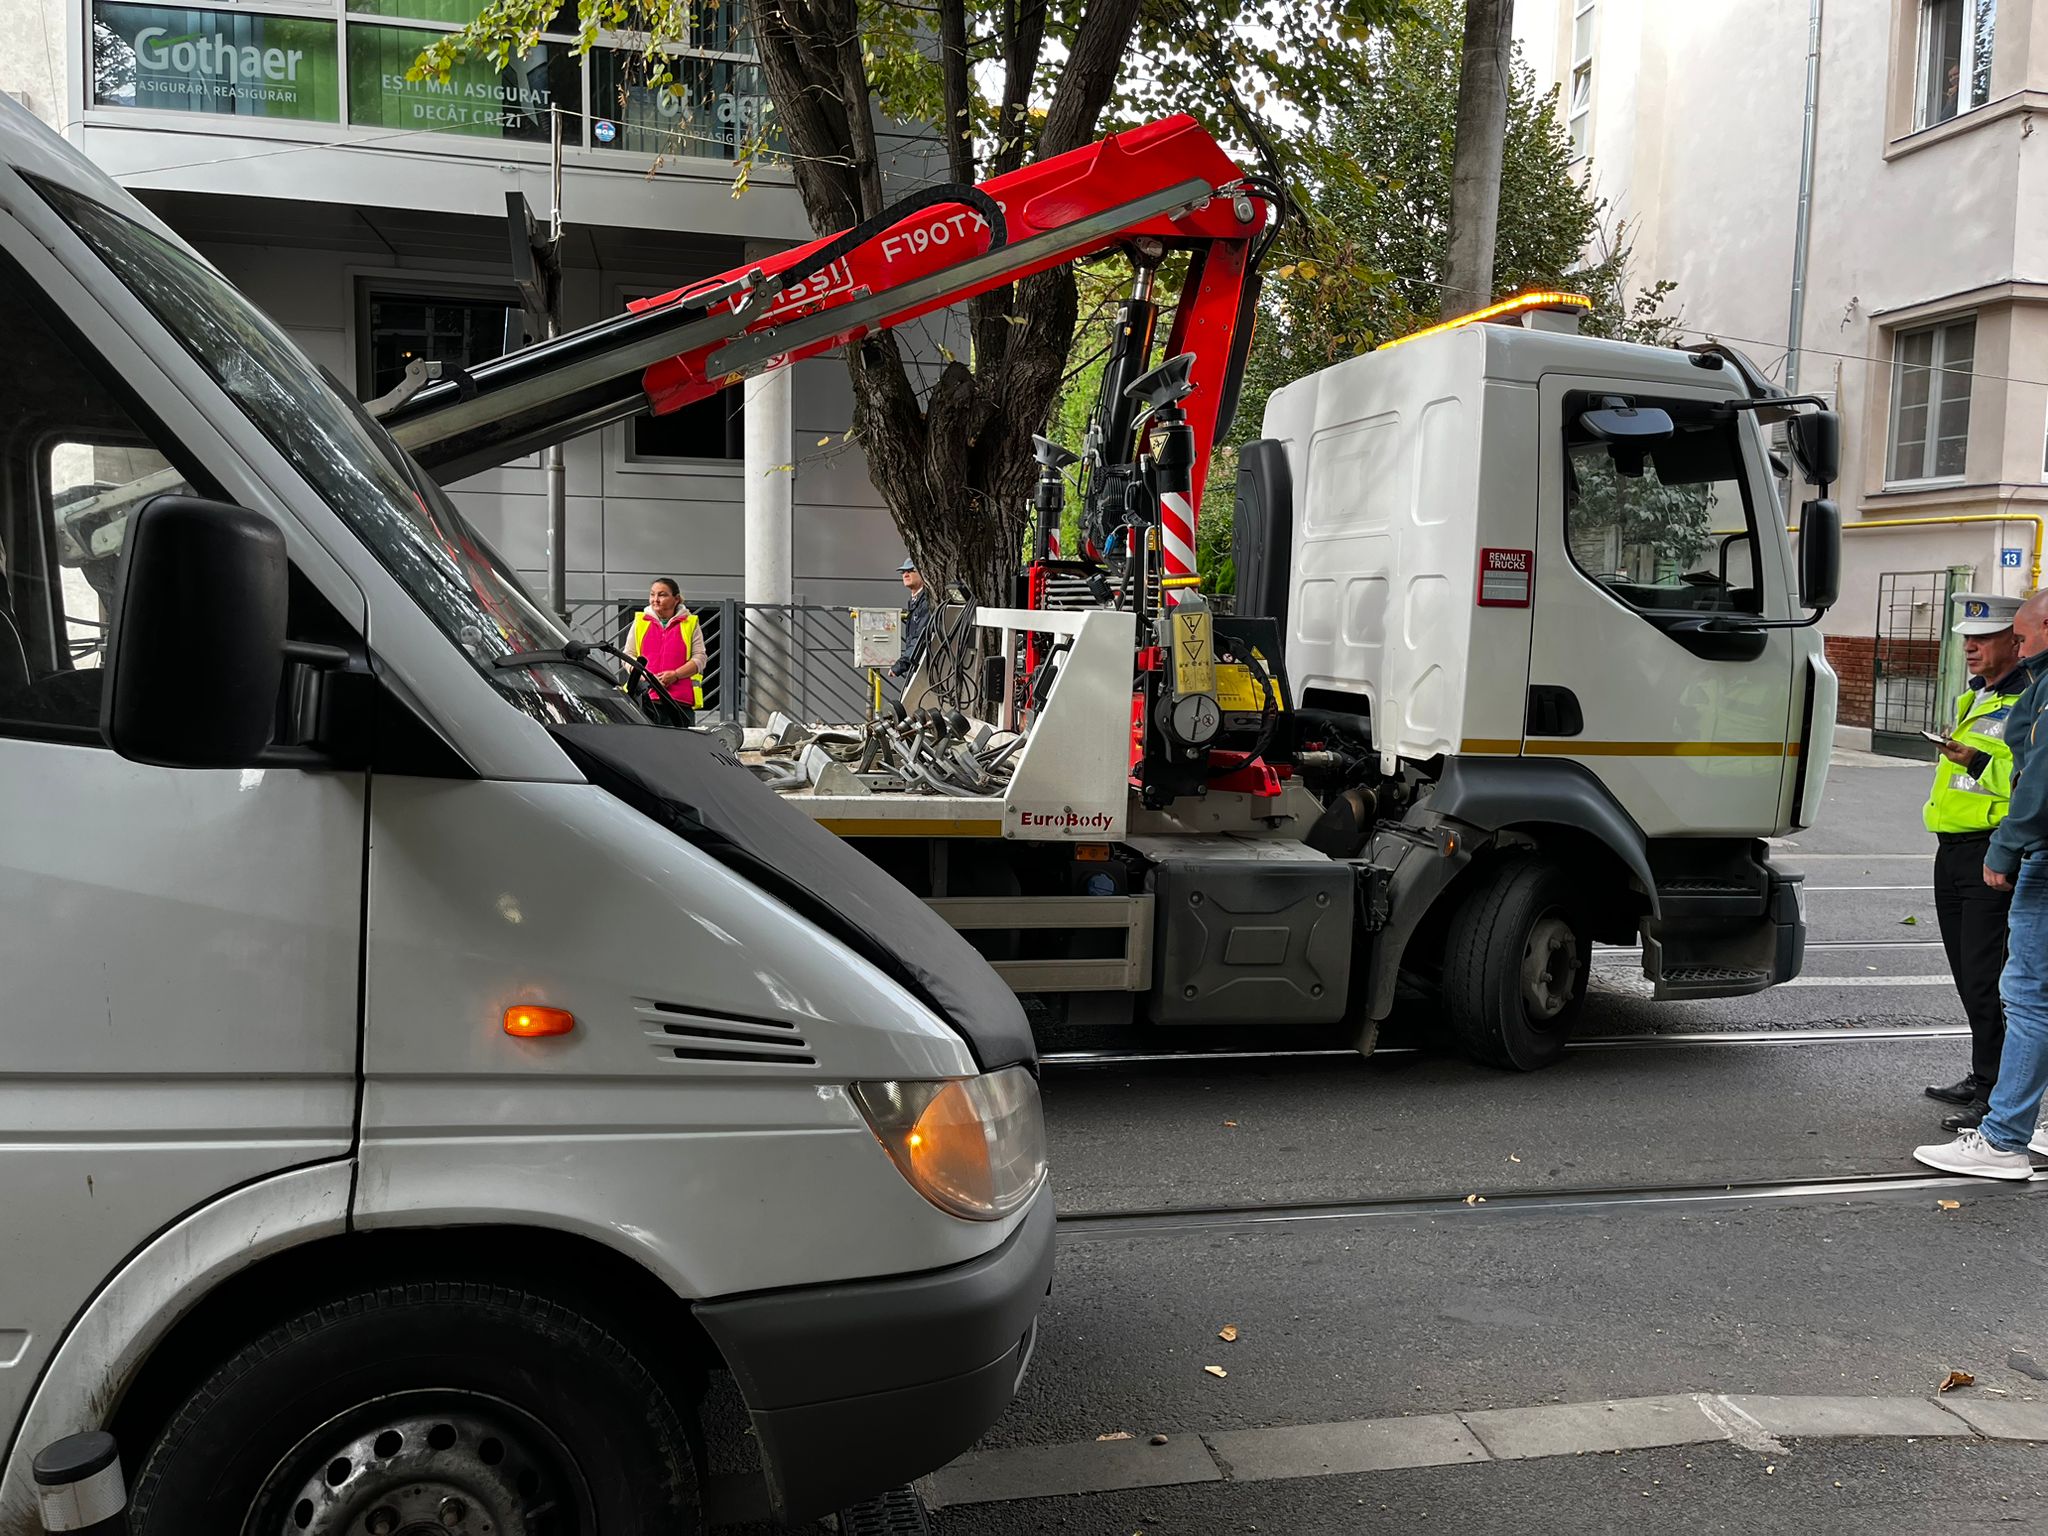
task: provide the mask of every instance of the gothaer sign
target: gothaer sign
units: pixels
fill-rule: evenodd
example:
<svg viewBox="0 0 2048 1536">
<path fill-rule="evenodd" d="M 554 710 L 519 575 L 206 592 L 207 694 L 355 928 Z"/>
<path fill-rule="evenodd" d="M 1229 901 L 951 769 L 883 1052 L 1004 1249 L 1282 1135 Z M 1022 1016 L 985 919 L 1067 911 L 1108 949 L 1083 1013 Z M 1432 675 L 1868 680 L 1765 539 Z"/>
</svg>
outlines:
<svg viewBox="0 0 2048 1536">
<path fill-rule="evenodd" d="M 340 77 L 336 22 L 318 18 L 250 15 L 246 13 L 99 3 L 93 19 L 94 105 L 333 122 L 340 119 Z"/>
</svg>

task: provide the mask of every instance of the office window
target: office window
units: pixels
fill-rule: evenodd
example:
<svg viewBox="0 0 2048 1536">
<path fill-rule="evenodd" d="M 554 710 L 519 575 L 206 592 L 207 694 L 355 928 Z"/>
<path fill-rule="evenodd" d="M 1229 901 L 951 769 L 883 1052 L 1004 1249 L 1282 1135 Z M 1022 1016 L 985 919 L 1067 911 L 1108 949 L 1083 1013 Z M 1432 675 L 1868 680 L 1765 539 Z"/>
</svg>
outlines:
<svg viewBox="0 0 2048 1536">
<path fill-rule="evenodd" d="M 738 462 L 744 459 L 744 445 L 742 388 L 734 386 L 661 417 L 642 414 L 631 419 L 629 457 L 635 461 L 713 460 Z"/>
<path fill-rule="evenodd" d="M 1917 127 L 1931 127 L 1985 104 L 1989 99 L 1997 0 L 1925 0 L 1921 6 Z"/>
<path fill-rule="evenodd" d="M 364 295 L 361 330 L 363 338 L 358 366 L 358 392 L 363 399 L 375 399 L 401 382 L 408 362 L 417 357 L 469 368 L 519 348 L 524 342 L 524 311 L 514 298 L 487 295 L 438 295 L 416 291 L 372 289 Z"/>
<path fill-rule="evenodd" d="M 1961 478 L 1965 473 L 1975 335 L 1974 316 L 1928 328 L 1900 333 L 1895 339 L 1887 480 L 1894 483 Z"/>
<path fill-rule="evenodd" d="M 1568 125 L 1574 158 L 1584 158 L 1590 154 L 1590 118 L 1592 103 L 1593 38 L 1595 25 L 1594 0 L 1576 0 L 1573 25 Z"/>
</svg>

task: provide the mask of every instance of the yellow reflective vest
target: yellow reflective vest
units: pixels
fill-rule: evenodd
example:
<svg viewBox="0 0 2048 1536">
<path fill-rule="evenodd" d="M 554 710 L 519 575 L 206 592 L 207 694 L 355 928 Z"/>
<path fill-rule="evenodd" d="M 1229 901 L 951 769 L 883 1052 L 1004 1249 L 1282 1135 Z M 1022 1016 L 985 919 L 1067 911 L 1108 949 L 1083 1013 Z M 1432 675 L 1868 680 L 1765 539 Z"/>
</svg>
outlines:
<svg viewBox="0 0 2048 1536">
<path fill-rule="evenodd" d="M 697 709 L 703 705 L 703 685 L 701 672 L 683 684 L 668 686 L 668 692 L 677 704 Z M 644 637 L 654 622 L 644 609 L 635 616 L 627 649 L 632 656 L 643 656 L 642 646 Z M 682 638 L 686 654 L 698 644 L 699 620 L 695 612 L 688 612 L 682 623 Z"/>
<path fill-rule="evenodd" d="M 2013 755 L 2004 738 L 2006 724 L 2024 688 L 1999 693 L 1989 686 L 1962 694 L 1956 702 L 1953 738 L 1982 752 L 1984 760 L 1973 774 L 1970 764 L 1957 764 L 1944 756 L 1937 759 L 1935 781 L 1922 814 L 1927 830 L 1938 833 L 1987 832 L 2002 821 L 2007 812 L 2012 786 Z"/>
</svg>

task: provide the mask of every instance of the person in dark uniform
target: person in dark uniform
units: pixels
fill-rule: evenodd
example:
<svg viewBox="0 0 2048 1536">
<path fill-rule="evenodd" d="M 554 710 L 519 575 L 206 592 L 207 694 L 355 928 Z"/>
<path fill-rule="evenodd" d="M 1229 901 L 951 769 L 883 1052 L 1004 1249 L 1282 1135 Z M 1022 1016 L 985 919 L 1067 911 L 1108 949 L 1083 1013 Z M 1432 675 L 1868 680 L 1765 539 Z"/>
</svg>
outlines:
<svg viewBox="0 0 2048 1536">
<path fill-rule="evenodd" d="M 1970 1072 L 1953 1084 L 1927 1086 L 1927 1096 L 1959 1107 L 1941 1122 L 1946 1131 L 1972 1130 L 1983 1120 L 1997 1075 L 2006 1022 L 1998 988 L 2007 957 L 2007 931 L 2011 892 L 1988 885 L 1982 875 L 1992 832 L 2007 814 L 2012 788 L 2012 752 L 2005 739 L 2006 724 L 2029 680 L 2012 623 L 2020 599 L 1964 592 L 1951 599 L 1958 614 L 1952 630 L 1962 636 L 1972 687 L 1958 698 L 1922 821 L 1938 838 L 1934 878 L 1936 906 L 1944 948 L 1972 1030 Z"/>
<path fill-rule="evenodd" d="M 907 681 L 914 672 L 931 622 L 932 606 L 929 592 L 912 559 L 906 558 L 898 569 L 904 587 L 912 595 L 904 611 L 899 659 L 889 669 L 889 677 L 900 683 Z"/>
</svg>

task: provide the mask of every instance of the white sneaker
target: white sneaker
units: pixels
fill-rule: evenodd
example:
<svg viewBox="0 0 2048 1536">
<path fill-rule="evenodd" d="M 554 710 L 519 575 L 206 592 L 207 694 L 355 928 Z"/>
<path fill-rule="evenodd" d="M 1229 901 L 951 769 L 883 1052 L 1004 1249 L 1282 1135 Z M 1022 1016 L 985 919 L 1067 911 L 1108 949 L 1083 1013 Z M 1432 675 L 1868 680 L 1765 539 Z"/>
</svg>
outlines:
<svg viewBox="0 0 2048 1536">
<path fill-rule="evenodd" d="M 1914 1157 L 1925 1165 L 1950 1173 L 2023 1182 L 2031 1178 L 2033 1171 L 2031 1160 L 2026 1151 L 2010 1152 L 1999 1150 L 1987 1142 L 1977 1129 L 1963 1131 L 1952 1143 L 1927 1145 L 1915 1148 Z"/>
<path fill-rule="evenodd" d="M 2037 1127 L 2036 1133 L 2029 1144 L 2028 1150 L 2037 1155 L 2048 1157 L 2048 1123 Z"/>
</svg>

